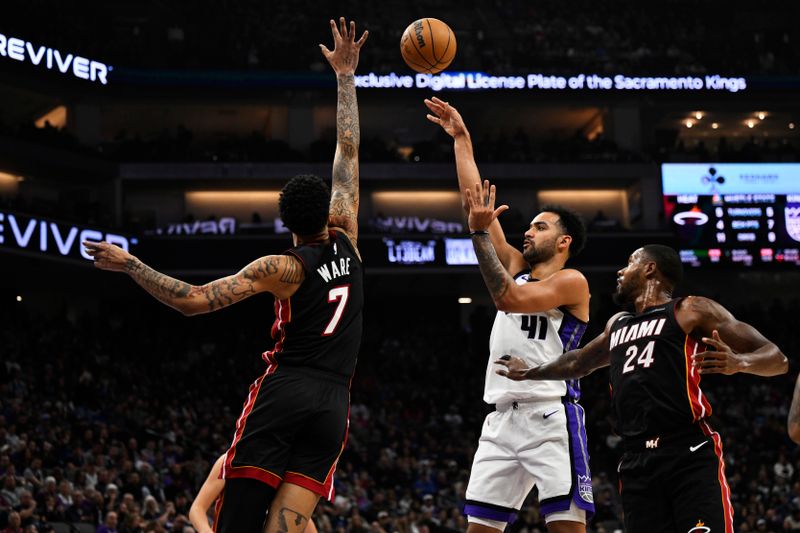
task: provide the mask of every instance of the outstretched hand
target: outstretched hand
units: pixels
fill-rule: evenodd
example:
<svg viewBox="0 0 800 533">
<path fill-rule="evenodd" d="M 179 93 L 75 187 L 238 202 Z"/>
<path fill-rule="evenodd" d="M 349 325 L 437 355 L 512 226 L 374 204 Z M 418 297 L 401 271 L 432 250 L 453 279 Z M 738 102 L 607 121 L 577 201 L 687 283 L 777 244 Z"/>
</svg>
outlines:
<svg viewBox="0 0 800 533">
<path fill-rule="evenodd" d="M 741 371 L 744 367 L 744 361 L 742 357 L 731 349 L 726 343 L 722 341 L 717 330 L 713 330 L 711 338 L 705 337 L 701 340 L 709 347 L 706 351 L 696 354 L 692 356 L 693 361 L 692 366 L 697 369 L 700 374 L 721 374 L 730 375 Z"/>
<path fill-rule="evenodd" d="M 515 381 L 521 381 L 527 379 L 526 374 L 529 369 L 525 365 L 524 361 L 517 357 L 504 356 L 499 359 L 494 361 L 494 364 L 502 366 L 494 371 L 499 375 L 503 376 Z"/>
<path fill-rule="evenodd" d="M 348 28 L 344 17 L 340 17 L 338 26 L 333 19 L 329 20 L 334 41 L 334 51 L 329 50 L 324 44 L 319 44 L 321 51 L 337 75 L 347 75 L 354 74 L 358 63 L 360 50 L 363 45 L 368 38 L 369 32 L 365 31 L 359 40 L 355 42 L 355 22 L 351 21 Z"/>
<path fill-rule="evenodd" d="M 502 205 L 495 210 L 495 203 L 496 187 L 487 180 L 482 183 L 475 183 L 474 189 L 469 188 L 465 188 L 466 206 L 468 210 L 468 224 L 470 231 L 486 231 L 494 220 L 503 212 L 509 209 L 509 205 Z"/>
<path fill-rule="evenodd" d="M 447 103 L 436 97 L 430 99 L 425 99 L 424 103 L 433 114 L 426 114 L 428 120 L 441 126 L 447 134 L 454 138 L 468 133 L 463 119 L 458 111 Z"/>
<path fill-rule="evenodd" d="M 121 272 L 125 270 L 130 261 L 136 261 L 135 257 L 120 247 L 104 241 L 100 242 L 84 241 L 83 245 L 88 255 L 93 258 L 95 267 L 105 270 Z"/>
</svg>

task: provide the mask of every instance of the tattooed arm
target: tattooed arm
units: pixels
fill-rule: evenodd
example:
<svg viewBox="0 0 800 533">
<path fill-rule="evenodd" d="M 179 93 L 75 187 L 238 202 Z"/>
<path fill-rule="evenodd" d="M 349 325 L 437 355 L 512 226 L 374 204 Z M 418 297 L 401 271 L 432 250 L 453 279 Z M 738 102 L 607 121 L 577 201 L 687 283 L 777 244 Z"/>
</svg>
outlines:
<svg viewBox="0 0 800 533">
<path fill-rule="evenodd" d="M 354 73 L 358 62 L 360 50 L 368 36 L 366 31 L 359 40 L 355 41 L 355 23 L 350 21 L 349 30 L 342 16 L 338 28 L 334 20 L 330 21 L 335 46 L 333 52 L 320 43 L 323 54 L 336 73 L 338 90 L 337 105 L 337 145 L 333 164 L 332 179 L 332 192 L 328 225 L 342 229 L 347 233 L 355 246 L 358 236 L 357 216 L 359 203 L 359 171 L 358 152 L 360 140 L 360 130 Z"/>
<path fill-rule="evenodd" d="M 472 240 L 482 276 L 493 300 L 498 310 L 507 312 L 524 313 L 536 313 L 564 306 L 574 309 L 579 319 L 588 320 L 588 309 L 580 309 L 587 308 L 590 295 L 587 280 L 579 271 L 572 269 L 561 270 L 537 283 L 517 285 L 498 256 L 488 234 L 488 228 L 504 210 L 509 209 L 505 205 L 495 209 L 495 186 L 485 181 L 482 187 L 479 182 L 471 189 L 466 189 L 469 229 L 473 233 Z M 579 316 L 583 312 L 587 316 Z"/>
<path fill-rule="evenodd" d="M 298 289 L 305 276 L 302 266 L 297 258 L 290 256 L 266 256 L 253 261 L 236 274 L 198 286 L 168 276 L 153 269 L 119 247 L 105 242 L 84 242 L 87 253 L 94 258 L 95 266 L 105 270 L 124 272 L 131 276 L 133 280 L 155 298 L 187 316 L 219 310 L 260 292 L 269 292 L 281 299 L 288 298 Z"/>
<path fill-rule="evenodd" d="M 522 359 L 508 356 L 494 361 L 498 366 L 496 373 L 515 381 L 530 380 L 554 380 L 577 379 L 585 376 L 597 369 L 610 365 L 609 333 L 612 325 L 623 313 L 618 313 L 609 320 L 603 333 L 598 336 L 582 348 L 569 351 L 553 361 L 536 367 L 528 368 Z"/>
<path fill-rule="evenodd" d="M 789 437 L 796 443 L 800 443 L 800 377 L 799 375 L 794 390 L 787 422 Z"/>
</svg>

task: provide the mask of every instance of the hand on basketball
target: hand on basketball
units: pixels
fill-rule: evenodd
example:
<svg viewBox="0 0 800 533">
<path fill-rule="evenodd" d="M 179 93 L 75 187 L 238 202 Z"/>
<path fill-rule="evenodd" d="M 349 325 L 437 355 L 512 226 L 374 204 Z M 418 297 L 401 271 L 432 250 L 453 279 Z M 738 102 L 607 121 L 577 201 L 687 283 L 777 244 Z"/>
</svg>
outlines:
<svg viewBox="0 0 800 533">
<path fill-rule="evenodd" d="M 465 191 L 466 201 L 468 212 L 468 224 L 470 231 L 486 231 L 492 222 L 503 212 L 510 208 L 506 205 L 502 205 L 495 210 L 495 203 L 496 187 L 490 184 L 488 180 L 484 180 L 483 184 L 476 183 L 474 189 L 467 188 Z"/>
<path fill-rule="evenodd" d="M 705 351 L 692 356 L 693 361 L 692 366 L 697 369 L 700 374 L 721 374 L 730 375 L 739 372 L 743 369 L 743 360 L 740 355 L 734 352 L 726 343 L 722 341 L 717 330 L 713 330 L 711 338 L 705 337 L 701 340 L 710 348 Z"/>
<path fill-rule="evenodd" d="M 424 100 L 425 104 L 433 114 L 426 114 L 428 120 L 441 126 L 447 134 L 454 138 L 468 133 L 462 117 L 458 111 L 447 103 L 436 97 Z"/>
<path fill-rule="evenodd" d="M 527 379 L 526 376 L 528 369 L 522 359 L 515 357 L 510 357 L 506 359 L 501 358 L 494 361 L 495 364 L 505 368 L 496 369 L 497 374 L 508 378 L 515 381 L 519 381 Z"/>
<path fill-rule="evenodd" d="M 131 261 L 136 261 L 135 257 L 118 246 L 105 242 L 98 242 L 84 241 L 83 245 L 88 255 L 93 258 L 95 267 L 105 270 L 121 272 L 125 270 L 126 265 Z"/>
<path fill-rule="evenodd" d="M 337 75 L 345 75 L 354 74 L 358 63 L 360 50 L 364 43 L 368 37 L 368 31 L 364 32 L 359 40 L 355 42 L 355 22 L 351 21 L 348 28 L 344 17 L 340 17 L 338 27 L 334 20 L 329 20 L 334 41 L 334 51 L 329 50 L 324 44 L 319 44 L 321 51 Z"/>
</svg>

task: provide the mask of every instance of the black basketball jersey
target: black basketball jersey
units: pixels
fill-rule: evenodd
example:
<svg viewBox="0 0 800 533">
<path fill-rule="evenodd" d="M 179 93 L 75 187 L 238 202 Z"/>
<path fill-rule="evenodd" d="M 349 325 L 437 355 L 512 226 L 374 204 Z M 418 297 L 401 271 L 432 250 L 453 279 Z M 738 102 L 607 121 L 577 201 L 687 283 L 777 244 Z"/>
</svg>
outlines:
<svg viewBox="0 0 800 533">
<path fill-rule="evenodd" d="M 705 346 L 684 332 L 675 318 L 675 308 L 680 299 L 676 299 L 661 305 L 649 308 L 638 314 L 627 314 L 620 317 L 612 324 L 609 334 L 612 407 L 616 419 L 617 433 L 625 439 L 645 438 L 690 430 L 693 423 L 711 415 L 711 407 L 699 386 L 701 376 L 692 366 L 691 355 L 705 350 Z"/>
<path fill-rule="evenodd" d="M 353 374 L 362 336 L 363 272 L 361 263 L 349 238 L 343 233 L 331 229 L 328 243 L 304 244 L 290 249 L 285 253 L 299 259 L 304 268 L 305 278 L 300 287 L 290 298 L 283 300 L 275 299 L 275 320 L 271 332 L 275 345 L 273 350 L 264 353 L 263 357 L 267 363 L 272 364 L 302 367 L 329 372 L 349 378 Z"/>
</svg>

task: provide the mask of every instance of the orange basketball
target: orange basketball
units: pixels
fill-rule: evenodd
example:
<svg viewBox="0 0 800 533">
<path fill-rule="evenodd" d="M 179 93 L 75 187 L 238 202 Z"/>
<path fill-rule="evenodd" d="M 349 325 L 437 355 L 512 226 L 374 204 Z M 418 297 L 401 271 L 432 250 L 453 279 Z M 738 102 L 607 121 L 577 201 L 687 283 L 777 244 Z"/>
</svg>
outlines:
<svg viewBox="0 0 800 533">
<path fill-rule="evenodd" d="M 454 33 L 446 23 L 434 18 L 423 18 L 412 23 L 407 27 L 402 36 L 400 46 L 402 56 L 408 66 L 417 72 L 435 74 L 447 68 L 454 59 L 456 52 L 456 39 Z"/>
</svg>

